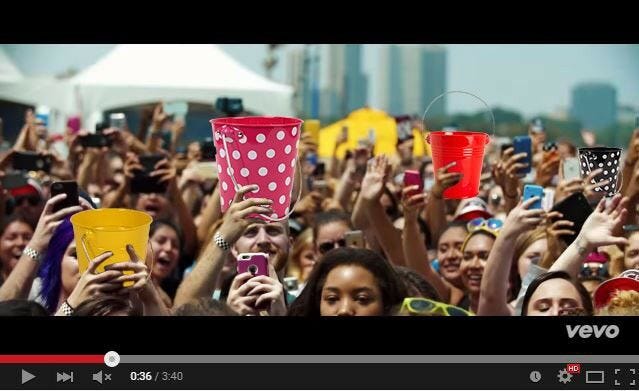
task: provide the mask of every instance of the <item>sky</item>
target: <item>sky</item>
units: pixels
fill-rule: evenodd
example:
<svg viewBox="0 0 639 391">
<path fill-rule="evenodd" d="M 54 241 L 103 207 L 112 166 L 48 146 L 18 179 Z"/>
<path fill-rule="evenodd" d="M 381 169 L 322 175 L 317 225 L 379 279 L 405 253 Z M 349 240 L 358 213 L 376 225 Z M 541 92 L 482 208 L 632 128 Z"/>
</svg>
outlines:
<svg viewBox="0 0 639 391">
<path fill-rule="evenodd" d="M 592 81 L 610 82 L 617 90 L 619 103 L 633 106 L 639 111 L 639 45 L 590 45 L 586 44 L 502 45 L 485 44 L 471 45 L 445 45 L 448 51 L 448 67 L 447 80 L 448 90 L 464 90 L 480 96 L 492 106 L 514 109 L 528 117 L 569 107 L 571 89 L 578 83 Z M 59 73 L 71 67 L 81 69 L 91 64 L 109 51 L 114 45 L 81 45 L 61 44 L 57 45 L 1 45 L 23 73 L 30 75 Z M 228 53 L 252 70 L 264 74 L 262 65 L 266 52 L 266 44 L 225 44 L 220 46 Z M 380 101 L 379 88 L 375 81 L 375 76 L 379 71 L 379 45 L 364 45 L 363 69 L 369 76 L 369 104 L 375 108 Z M 449 111 L 477 110 L 482 107 L 461 94 L 449 98 Z M 286 52 L 302 45 L 284 45 L 280 50 L 280 61 L 274 72 L 274 80 L 286 82 Z"/>
</svg>

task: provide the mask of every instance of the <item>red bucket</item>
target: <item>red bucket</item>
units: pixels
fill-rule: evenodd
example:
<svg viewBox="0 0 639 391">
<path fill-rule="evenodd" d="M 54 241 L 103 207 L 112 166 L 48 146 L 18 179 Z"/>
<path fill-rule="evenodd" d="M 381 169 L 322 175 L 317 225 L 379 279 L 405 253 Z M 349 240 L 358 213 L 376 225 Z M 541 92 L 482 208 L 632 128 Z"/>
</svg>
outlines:
<svg viewBox="0 0 639 391">
<path fill-rule="evenodd" d="M 443 194 L 444 198 L 449 199 L 459 199 L 476 197 L 479 192 L 480 180 L 484 155 L 485 145 L 489 143 L 490 139 L 489 135 L 481 132 L 473 132 L 459 131 L 451 132 L 438 131 L 430 133 L 425 140 L 431 145 L 432 159 L 435 171 L 455 161 L 455 165 L 448 169 L 448 172 L 459 172 L 463 174 L 459 183 L 445 190 Z"/>
<path fill-rule="evenodd" d="M 287 218 L 292 210 L 290 206 L 297 159 L 297 148 L 300 137 L 300 128 L 303 121 L 297 118 L 281 117 L 234 117 L 230 118 L 217 118 L 210 121 L 212 128 L 216 150 L 216 160 L 218 165 L 222 213 L 227 210 L 235 196 L 236 186 L 257 185 L 258 189 L 244 197 L 249 198 L 265 198 L 273 200 L 274 213 L 270 216 L 259 216 L 267 220 L 281 220 Z"/>
<path fill-rule="evenodd" d="M 428 134 L 426 140 L 431 146 L 431 152 L 433 164 L 435 171 L 454 162 L 455 164 L 446 171 L 450 173 L 457 172 L 462 174 L 460 181 L 455 185 L 443 191 L 443 197 L 447 199 L 460 199 L 476 197 L 479 193 L 480 182 L 484 155 L 485 145 L 490 142 L 490 135 L 482 132 L 460 131 L 433 131 Z M 447 91 L 433 99 L 425 110 L 422 120 L 426 129 L 426 115 L 433 104 L 440 99 L 449 94 L 456 93 L 473 97 L 484 105 L 492 120 L 492 132 L 495 133 L 495 120 L 493 112 L 485 101 L 476 95 L 465 91 Z"/>
</svg>

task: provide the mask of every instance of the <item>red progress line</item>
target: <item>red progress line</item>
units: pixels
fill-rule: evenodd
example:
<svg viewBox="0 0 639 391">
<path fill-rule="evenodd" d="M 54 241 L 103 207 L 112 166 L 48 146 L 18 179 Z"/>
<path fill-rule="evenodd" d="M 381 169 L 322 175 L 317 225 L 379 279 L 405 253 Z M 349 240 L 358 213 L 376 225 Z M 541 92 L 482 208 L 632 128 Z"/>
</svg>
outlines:
<svg viewBox="0 0 639 391">
<path fill-rule="evenodd" d="M 0 364 L 104 364 L 104 355 L 0 355 Z"/>
</svg>

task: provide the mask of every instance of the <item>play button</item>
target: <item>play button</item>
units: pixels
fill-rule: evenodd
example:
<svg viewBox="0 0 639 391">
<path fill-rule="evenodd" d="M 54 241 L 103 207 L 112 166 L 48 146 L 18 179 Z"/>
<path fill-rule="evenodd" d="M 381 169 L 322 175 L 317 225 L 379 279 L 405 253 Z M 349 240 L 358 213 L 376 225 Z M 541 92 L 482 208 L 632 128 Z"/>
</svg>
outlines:
<svg viewBox="0 0 639 391">
<path fill-rule="evenodd" d="M 21 384 L 24 384 L 35 378 L 36 376 L 22 369 L 21 374 Z"/>
</svg>

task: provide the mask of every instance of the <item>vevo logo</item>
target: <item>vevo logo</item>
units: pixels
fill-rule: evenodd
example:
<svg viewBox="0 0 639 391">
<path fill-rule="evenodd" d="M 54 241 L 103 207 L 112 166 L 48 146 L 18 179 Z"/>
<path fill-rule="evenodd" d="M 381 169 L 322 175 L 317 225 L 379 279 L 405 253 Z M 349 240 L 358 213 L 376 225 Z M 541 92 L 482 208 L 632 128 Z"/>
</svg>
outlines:
<svg viewBox="0 0 639 391">
<path fill-rule="evenodd" d="M 594 326 L 586 325 L 576 325 L 574 326 L 566 325 L 566 327 L 569 338 L 574 338 L 578 334 L 580 338 L 590 338 L 594 335 L 595 338 L 599 338 L 604 335 L 608 338 L 615 338 L 619 335 L 620 331 L 619 327 L 616 325 L 592 325 Z"/>
</svg>

